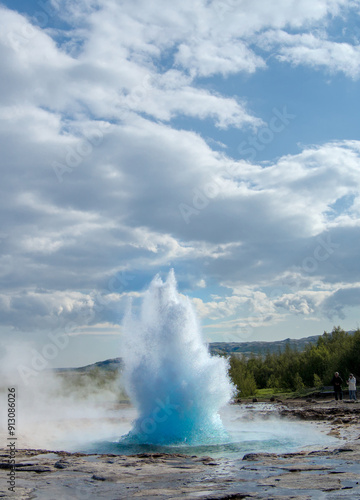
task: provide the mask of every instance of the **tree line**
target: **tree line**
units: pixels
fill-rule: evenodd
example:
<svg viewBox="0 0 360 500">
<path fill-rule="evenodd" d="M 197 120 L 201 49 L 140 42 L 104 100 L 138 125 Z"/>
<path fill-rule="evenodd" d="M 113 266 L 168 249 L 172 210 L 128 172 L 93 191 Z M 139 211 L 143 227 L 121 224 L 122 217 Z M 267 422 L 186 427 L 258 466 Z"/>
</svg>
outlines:
<svg viewBox="0 0 360 500">
<path fill-rule="evenodd" d="M 257 389 L 271 388 L 275 392 L 285 392 L 300 391 L 307 388 L 316 388 L 331 385 L 330 383 L 335 371 L 339 372 L 345 383 L 351 373 L 360 380 L 360 329 L 350 333 L 345 331 L 338 326 L 333 328 L 331 333 L 324 332 L 319 338 L 315 344 L 307 344 L 304 350 L 299 352 L 296 347 L 292 348 L 288 343 L 284 349 L 274 353 L 266 352 L 257 356 L 253 355 L 247 358 L 243 355 L 239 356 L 233 355 L 230 358 L 229 374 L 238 391 L 238 397 L 255 395 Z"/>
</svg>

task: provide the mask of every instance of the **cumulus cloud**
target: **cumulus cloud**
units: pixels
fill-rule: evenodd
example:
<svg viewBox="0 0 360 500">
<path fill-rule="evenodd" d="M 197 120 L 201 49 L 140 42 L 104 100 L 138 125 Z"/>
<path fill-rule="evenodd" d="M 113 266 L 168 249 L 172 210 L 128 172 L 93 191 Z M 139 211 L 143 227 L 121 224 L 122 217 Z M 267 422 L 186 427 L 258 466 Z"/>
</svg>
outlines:
<svg viewBox="0 0 360 500">
<path fill-rule="evenodd" d="M 280 273 L 294 272 L 311 282 L 317 277 L 325 275 L 334 282 L 344 278 L 344 268 L 339 267 L 340 262 L 349 262 L 348 280 L 352 279 L 350 264 L 356 257 L 353 248 L 343 248 L 341 231 L 357 221 L 356 203 L 359 183 L 359 146 L 358 142 L 331 143 L 305 150 L 298 155 L 281 158 L 274 164 L 264 168 L 239 161 L 235 170 L 226 169 L 231 160 L 212 151 L 198 135 L 192 133 L 170 130 L 155 124 L 137 122 L 137 126 L 115 127 L 106 140 L 107 167 L 102 165 L 95 154 L 81 166 L 64 176 L 63 192 L 53 172 L 44 183 L 44 191 L 23 192 L 21 184 L 15 187 L 15 196 L 3 207 L 5 212 L 25 211 L 28 215 L 3 242 L 2 273 L 13 282 L 32 288 L 34 281 L 51 295 L 55 309 L 50 314 L 52 323 L 58 321 L 55 304 L 62 302 L 54 289 L 108 288 L 106 282 L 119 269 L 119 262 L 125 262 L 128 268 L 153 269 L 169 262 L 192 261 L 194 266 L 207 264 L 207 272 L 231 288 L 238 283 L 255 285 L 275 282 Z M 219 176 L 217 195 L 213 198 L 202 197 L 206 203 L 186 224 L 180 213 L 179 204 L 187 203 L 192 207 L 193 199 Z M 205 314 L 212 318 L 234 314 L 236 310 L 234 304 L 227 302 L 206 305 Z M 333 205 L 348 192 L 353 192 L 352 203 L 347 205 L 346 220 L 343 210 L 336 210 Z M 22 327 L 18 309 L 11 308 L 5 317 Z M 38 303 L 30 293 L 22 299 L 36 309 Z M 41 217 L 42 226 L 35 229 L 34 224 Z M 34 324 L 40 319 L 41 313 L 33 315 Z M 306 210 L 310 202 L 313 210 Z M 59 265 L 62 272 L 54 272 Z M 99 145 L 99 158 L 103 148 Z M 3 229 L 11 229 L 10 223 Z"/>
<path fill-rule="evenodd" d="M 2 96 L 7 96 L 6 102 L 16 101 L 17 107 L 30 102 L 55 112 L 62 112 L 73 117 L 80 116 L 90 110 L 95 115 L 112 119 L 126 119 L 132 111 L 147 114 L 157 119 L 168 121 L 179 113 L 202 119 L 212 117 L 220 127 L 241 126 L 248 123 L 255 126 L 261 123 L 260 119 L 250 115 L 243 104 L 232 98 L 227 98 L 193 86 L 190 79 L 185 75 L 159 70 L 151 59 L 159 57 L 159 33 L 155 36 L 148 33 L 148 23 L 142 20 L 132 22 L 129 16 L 110 1 L 102 9 L 92 12 L 90 19 L 91 26 L 81 52 L 74 57 L 57 46 L 49 35 L 19 14 L 1 7 L 3 28 L 0 41 L 5 67 L 3 67 L 6 78 L 2 82 Z M 173 42 L 169 39 L 163 46 L 167 51 Z M 133 34 L 134 23 L 139 26 L 139 33 Z"/>
<path fill-rule="evenodd" d="M 279 60 L 285 62 L 289 62 L 295 65 L 304 65 L 315 68 L 327 68 L 330 73 L 341 72 L 354 79 L 358 78 L 360 74 L 360 45 L 354 45 L 349 43 L 332 41 L 326 38 L 326 34 L 321 37 L 311 33 L 307 34 L 291 34 L 284 31 L 268 31 L 260 38 L 260 45 L 269 50 L 275 49 Z"/>
<path fill-rule="evenodd" d="M 247 47 L 245 43 L 241 41 L 228 40 L 220 41 L 220 44 L 214 43 L 220 40 L 197 40 L 184 43 L 179 46 L 175 59 L 176 63 L 187 69 L 192 76 L 203 76 L 207 77 L 219 73 L 225 75 L 242 71 L 249 73 L 253 73 L 260 68 L 264 68 L 265 64 L 264 60 Z"/>
<path fill-rule="evenodd" d="M 303 315 L 309 315 L 315 313 L 317 309 L 320 305 L 331 293 L 322 291 L 319 292 L 311 291 L 300 292 L 291 294 L 285 294 L 278 299 L 275 303 L 276 306 L 283 308 L 290 312 Z"/>
<path fill-rule="evenodd" d="M 118 310 L 122 310 L 121 295 L 115 294 L 105 294 L 96 293 L 85 294 L 80 292 L 70 291 L 29 290 L 22 293 L 0 294 L 0 308 L 3 325 L 15 326 L 26 331 L 39 328 L 44 330 L 62 328 L 68 333 L 84 325 L 91 325 L 106 318 L 115 321 L 114 304 Z"/>
<path fill-rule="evenodd" d="M 310 315 L 321 309 L 325 312 L 334 299 L 341 301 L 340 286 L 353 285 L 359 265 L 354 245 L 344 245 L 342 241 L 356 241 L 359 222 L 360 142 L 355 140 L 329 141 L 320 145 L 304 146 L 301 151 L 264 164 L 231 158 L 229 154 L 212 149 L 198 124 L 222 130 L 246 131 L 264 123 L 241 93 L 222 92 L 216 81 L 236 74 L 247 75 L 267 71 L 267 54 L 274 54 L 284 62 L 341 71 L 352 79 L 358 77 L 358 47 L 310 31 L 320 26 L 324 33 L 333 16 L 346 15 L 352 7 L 342 0 L 295 1 L 281 0 L 276 9 L 266 1 L 183 2 L 175 7 L 167 2 L 95 2 L 65 0 L 53 5 L 51 13 L 43 12 L 43 23 L 1 6 L 0 54 L 2 65 L 0 111 L 2 195 L 0 199 L 2 218 L 0 241 L 0 275 L 4 282 L 0 298 L 0 317 L 2 324 L 24 329 L 64 327 L 70 321 L 96 328 L 96 324 L 116 324 L 127 296 L 139 292 L 157 269 L 177 265 L 192 284 L 204 290 L 212 279 L 229 290 L 229 295 L 210 300 L 194 299 L 201 315 L 225 326 L 243 325 L 235 316 L 248 313 L 256 324 L 279 321 L 281 311 Z M 280 287 L 282 298 L 270 297 L 265 287 Z M 66 22 L 61 28 L 51 25 L 60 15 Z M 342 306 L 330 307 L 342 315 Z M 189 120 L 190 126 L 182 127 L 182 120 Z"/>
<path fill-rule="evenodd" d="M 325 300 L 323 304 L 323 308 L 326 313 L 331 319 L 335 317 L 339 317 L 341 319 L 345 319 L 346 315 L 345 309 L 351 307 L 358 307 L 360 302 L 360 288 L 358 282 L 352 286 L 343 286 L 338 289 Z"/>
</svg>

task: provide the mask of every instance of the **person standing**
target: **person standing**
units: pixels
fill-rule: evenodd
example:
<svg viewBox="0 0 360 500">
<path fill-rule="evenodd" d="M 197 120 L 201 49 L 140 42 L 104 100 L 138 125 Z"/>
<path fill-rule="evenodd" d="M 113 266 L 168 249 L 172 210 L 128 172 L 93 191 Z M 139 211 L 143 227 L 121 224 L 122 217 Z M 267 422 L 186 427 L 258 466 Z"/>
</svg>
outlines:
<svg viewBox="0 0 360 500">
<path fill-rule="evenodd" d="M 342 400 L 342 385 L 343 381 L 338 372 L 335 372 L 335 373 L 331 381 L 331 385 L 332 384 L 334 388 L 335 400 L 339 400 L 338 399 Z"/>
<path fill-rule="evenodd" d="M 353 374 L 350 373 L 349 378 L 347 382 L 349 387 L 349 399 L 352 400 L 356 401 L 356 379 Z"/>
</svg>

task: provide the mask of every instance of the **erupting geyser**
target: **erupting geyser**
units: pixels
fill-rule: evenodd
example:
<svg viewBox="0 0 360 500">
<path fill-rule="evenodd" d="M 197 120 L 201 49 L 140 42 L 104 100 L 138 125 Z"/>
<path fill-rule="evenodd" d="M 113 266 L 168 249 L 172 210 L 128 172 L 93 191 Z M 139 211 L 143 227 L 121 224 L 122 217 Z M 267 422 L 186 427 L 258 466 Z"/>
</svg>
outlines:
<svg viewBox="0 0 360 500">
<path fill-rule="evenodd" d="M 135 318 L 131 308 L 124 319 L 124 359 L 125 363 L 124 378 L 126 389 L 138 412 L 138 416 L 131 431 L 124 439 L 129 442 L 155 444 L 170 444 L 181 443 L 194 444 L 215 442 L 225 437 L 225 432 L 218 412 L 221 407 L 228 403 L 233 394 L 233 387 L 228 377 L 228 365 L 224 358 L 212 357 L 203 341 L 199 324 L 193 307 L 189 299 L 180 295 L 177 291 L 174 273 L 171 270 L 165 283 L 157 275 L 153 280 L 143 300 L 140 317 Z"/>
</svg>

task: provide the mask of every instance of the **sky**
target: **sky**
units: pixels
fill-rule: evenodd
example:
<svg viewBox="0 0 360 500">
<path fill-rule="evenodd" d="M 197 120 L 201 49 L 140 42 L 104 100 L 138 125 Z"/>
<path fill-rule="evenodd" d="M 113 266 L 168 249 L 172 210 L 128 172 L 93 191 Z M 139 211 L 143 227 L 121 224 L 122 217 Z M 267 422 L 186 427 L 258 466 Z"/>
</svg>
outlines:
<svg viewBox="0 0 360 500">
<path fill-rule="evenodd" d="M 270 341 L 319 335 L 337 325 L 347 330 L 359 328 L 360 276 L 359 248 L 360 198 L 359 80 L 360 76 L 360 0 L 235 0 L 167 2 L 96 0 L 10 0 L 0 3 L 0 139 L 1 143 L 0 310 L 0 346 L 27 346 L 34 359 L 48 366 L 78 366 L 120 355 L 121 323 L 130 298 L 136 306 L 156 273 L 164 279 L 171 268 L 175 270 L 179 291 L 192 299 L 208 342 Z"/>
</svg>

